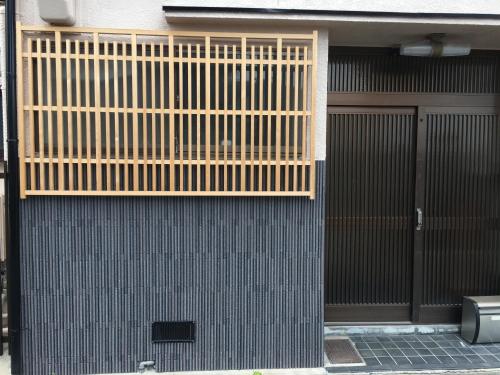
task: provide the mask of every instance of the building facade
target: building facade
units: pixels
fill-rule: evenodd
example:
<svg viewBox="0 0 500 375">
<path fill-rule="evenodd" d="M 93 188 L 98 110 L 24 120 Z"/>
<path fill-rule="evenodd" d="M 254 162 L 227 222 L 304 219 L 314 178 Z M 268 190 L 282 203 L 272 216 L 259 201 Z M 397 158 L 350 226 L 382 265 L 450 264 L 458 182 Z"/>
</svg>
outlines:
<svg viewBox="0 0 500 375">
<path fill-rule="evenodd" d="M 154 361 L 156 371 L 323 367 L 323 324 L 409 321 L 425 323 L 458 322 L 462 295 L 498 293 L 500 268 L 498 249 L 500 146 L 498 107 L 500 7 L 489 1 L 398 2 L 274 2 L 263 8 L 254 1 L 165 2 L 120 2 L 76 1 L 74 25 L 48 26 L 40 17 L 41 1 L 17 1 L 17 77 L 19 160 L 19 199 L 20 353 L 13 374 L 58 374 L 134 372 L 143 361 Z M 472 46 L 471 55 L 451 57 L 400 57 L 398 46 L 438 33 L 443 41 Z"/>
</svg>

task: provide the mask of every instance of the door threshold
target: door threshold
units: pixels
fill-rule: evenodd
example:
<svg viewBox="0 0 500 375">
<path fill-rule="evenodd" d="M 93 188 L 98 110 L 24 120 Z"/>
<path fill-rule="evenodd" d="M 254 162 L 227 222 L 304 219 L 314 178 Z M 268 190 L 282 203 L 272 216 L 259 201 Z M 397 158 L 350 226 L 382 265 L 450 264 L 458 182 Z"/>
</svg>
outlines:
<svg viewBox="0 0 500 375">
<path fill-rule="evenodd" d="M 383 324 L 375 324 L 371 323 L 367 324 L 359 323 L 354 323 L 350 325 L 343 324 L 339 325 L 325 325 L 324 330 L 324 336 L 339 336 L 362 335 L 385 335 L 422 334 L 441 334 L 456 333 L 460 332 L 460 326 L 457 324 L 402 324 L 401 322 L 393 323 L 384 322 Z"/>
</svg>

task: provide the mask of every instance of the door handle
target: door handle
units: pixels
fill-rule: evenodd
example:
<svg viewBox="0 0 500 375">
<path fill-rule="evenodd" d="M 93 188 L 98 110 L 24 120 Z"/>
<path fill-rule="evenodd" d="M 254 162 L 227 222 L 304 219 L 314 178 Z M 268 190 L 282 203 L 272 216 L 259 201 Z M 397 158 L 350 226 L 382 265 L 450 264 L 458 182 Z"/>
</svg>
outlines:
<svg viewBox="0 0 500 375">
<path fill-rule="evenodd" d="M 423 229 L 423 213 L 422 209 L 418 208 L 416 209 L 417 217 L 417 221 L 416 230 L 419 231 Z"/>
</svg>

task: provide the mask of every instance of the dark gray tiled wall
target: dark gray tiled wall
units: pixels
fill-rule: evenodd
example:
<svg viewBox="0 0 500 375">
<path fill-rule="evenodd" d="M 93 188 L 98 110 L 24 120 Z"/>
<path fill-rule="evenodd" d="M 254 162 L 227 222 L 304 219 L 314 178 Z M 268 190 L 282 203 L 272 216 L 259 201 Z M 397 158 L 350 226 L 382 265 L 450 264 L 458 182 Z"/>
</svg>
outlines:
<svg viewBox="0 0 500 375">
<path fill-rule="evenodd" d="M 23 369 L 25 374 L 68 374 L 136 371 L 139 360 L 154 360 L 158 371 L 293 367 L 315 367 L 323 365 L 323 314 L 324 162 L 317 162 L 317 199 L 312 201 L 307 198 L 140 198 L 31 197 L 21 203 L 22 322 Z M 151 323 L 158 320 L 196 320 L 196 343 L 151 344 Z"/>
</svg>

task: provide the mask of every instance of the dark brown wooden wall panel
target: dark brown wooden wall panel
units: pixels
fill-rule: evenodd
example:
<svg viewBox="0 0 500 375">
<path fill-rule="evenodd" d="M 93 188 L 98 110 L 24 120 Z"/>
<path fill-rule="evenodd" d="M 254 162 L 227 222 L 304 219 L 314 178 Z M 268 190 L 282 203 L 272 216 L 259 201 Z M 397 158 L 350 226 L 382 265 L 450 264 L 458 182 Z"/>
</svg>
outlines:
<svg viewBox="0 0 500 375">
<path fill-rule="evenodd" d="M 328 90 L 332 92 L 383 92 L 432 93 L 448 93 L 491 94 L 500 92 L 500 56 L 487 51 L 474 52 L 471 56 L 442 58 L 416 58 L 400 56 L 396 49 L 368 48 L 332 48 L 330 52 Z"/>
<path fill-rule="evenodd" d="M 415 142 L 415 114 L 412 108 L 339 108 L 329 115 L 327 151 L 326 253 L 325 264 L 326 304 L 404 304 L 411 302 L 411 289 L 413 233 Z"/>
</svg>

